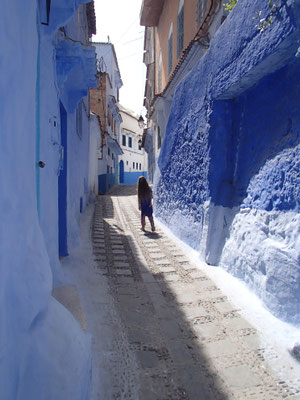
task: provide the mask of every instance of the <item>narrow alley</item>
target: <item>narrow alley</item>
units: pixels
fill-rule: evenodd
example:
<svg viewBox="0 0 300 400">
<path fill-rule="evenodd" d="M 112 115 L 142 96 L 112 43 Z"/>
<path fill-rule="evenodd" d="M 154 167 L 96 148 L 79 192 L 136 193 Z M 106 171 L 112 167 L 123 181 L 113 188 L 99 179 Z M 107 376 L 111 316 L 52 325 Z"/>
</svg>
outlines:
<svg viewBox="0 0 300 400">
<path fill-rule="evenodd" d="M 264 361 L 263 351 L 256 331 L 239 313 L 210 278 L 198 267 L 193 266 L 176 243 L 159 227 L 153 234 L 150 229 L 145 233 L 141 231 L 135 186 L 121 186 L 113 188 L 109 195 L 98 197 L 95 209 L 89 208 L 85 229 L 88 233 L 83 245 L 93 254 L 88 262 L 75 253 L 64 262 L 64 270 L 70 280 L 76 283 L 82 299 L 88 331 L 93 335 L 92 400 L 127 399 L 153 400 L 180 399 L 200 400 L 235 399 L 280 399 L 289 398 L 298 399 L 297 393 L 287 386 L 286 382 L 277 380 Z M 92 235 L 92 245 L 89 239 Z"/>
</svg>

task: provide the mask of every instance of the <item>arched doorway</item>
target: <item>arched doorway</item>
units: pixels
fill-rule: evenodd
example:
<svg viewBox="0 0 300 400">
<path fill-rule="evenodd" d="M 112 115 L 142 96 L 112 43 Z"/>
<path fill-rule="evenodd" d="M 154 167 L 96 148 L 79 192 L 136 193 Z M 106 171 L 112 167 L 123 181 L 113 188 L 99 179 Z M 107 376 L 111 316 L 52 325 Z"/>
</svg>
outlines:
<svg viewBox="0 0 300 400">
<path fill-rule="evenodd" d="M 124 182 L 124 163 L 122 159 L 119 164 L 119 180 L 120 184 L 123 184 Z"/>
</svg>

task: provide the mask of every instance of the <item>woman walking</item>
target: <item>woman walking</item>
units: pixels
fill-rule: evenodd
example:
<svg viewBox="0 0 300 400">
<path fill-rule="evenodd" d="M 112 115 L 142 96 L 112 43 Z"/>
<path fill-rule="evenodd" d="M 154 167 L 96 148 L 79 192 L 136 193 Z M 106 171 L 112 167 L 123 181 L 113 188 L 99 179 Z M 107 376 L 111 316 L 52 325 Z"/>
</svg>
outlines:
<svg viewBox="0 0 300 400">
<path fill-rule="evenodd" d="M 141 212 L 141 228 L 144 232 L 145 230 L 146 220 L 146 216 L 148 217 L 151 225 L 151 231 L 155 231 L 154 219 L 153 218 L 152 195 L 152 191 L 148 184 L 148 183 L 145 177 L 141 176 L 138 181 L 138 207 Z"/>
</svg>

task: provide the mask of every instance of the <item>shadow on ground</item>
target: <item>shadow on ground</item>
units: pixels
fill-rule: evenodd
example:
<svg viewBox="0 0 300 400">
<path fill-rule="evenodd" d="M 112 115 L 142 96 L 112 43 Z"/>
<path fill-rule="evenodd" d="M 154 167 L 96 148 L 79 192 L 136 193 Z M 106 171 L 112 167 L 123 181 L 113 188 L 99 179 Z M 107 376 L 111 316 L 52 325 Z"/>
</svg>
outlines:
<svg viewBox="0 0 300 400">
<path fill-rule="evenodd" d="M 201 310 L 199 302 L 197 306 L 190 307 L 190 311 L 195 314 L 195 319 L 188 319 L 183 309 L 177 289 L 182 287 L 182 295 L 187 294 L 191 284 L 182 281 L 170 282 L 166 280 L 166 274 L 162 273 L 153 261 L 143 262 L 138 258 L 139 247 L 130 235 L 126 235 L 122 229 L 114 210 L 114 206 L 110 196 L 101 196 L 96 206 L 93 230 L 94 253 L 97 261 L 97 239 L 102 231 L 96 227 L 103 225 L 105 246 L 105 260 L 99 260 L 97 267 L 107 278 L 131 353 L 136 362 L 136 370 L 131 373 L 139 378 L 135 388 L 126 386 L 121 376 L 114 389 L 114 398 L 125 394 L 124 390 L 128 392 L 126 398 L 134 398 L 134 390 L 138 392 L 137 398 L 144 400 L 225 400 L 229 398 L 225 393 L 224 384 L 217 375 L 209 359 L 203 350 L 199 336 L 192 327 L 197 318 L 197 307 Z M 104 351 L 118 351 L 120 357 L 124 357 L 120 342 L 117 346 L 119 332 L 111 325 L 110 339 Z M 127 196 L 136 195 L 136 186 L 130 186 L 121 191 L 117 188 L 112 189 L 109 194 L 115 196 Z M 145 233 L 149 239 L 161 240 L 162 236 L 157 233 Z M 115 374 L 115 367 L 107 365 L 108 370 Z M 204 321 L 207 328 L 210 321 Z M 98 223 L 102 217 L 103 224 Z M 130 364 L 125 367 L 130 368 Z"/>
<path fill-rule="evenodd" d="M 125 185 L 123 186 L 115 186 L 110 189 L 107 194 L 107 195 L 112 196 L 132 196 L 137 195 L 137 185 Z"/>
</svg>

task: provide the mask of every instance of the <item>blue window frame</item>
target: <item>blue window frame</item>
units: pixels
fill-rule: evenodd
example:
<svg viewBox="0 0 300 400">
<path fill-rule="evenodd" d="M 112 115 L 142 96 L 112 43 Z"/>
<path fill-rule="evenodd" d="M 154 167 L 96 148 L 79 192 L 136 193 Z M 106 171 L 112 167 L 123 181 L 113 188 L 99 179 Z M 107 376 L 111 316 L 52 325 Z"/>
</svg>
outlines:
<svg viewBox="0 0 300 400">
<path fill-rule="evenodd" d="M 126 135 L 123 134 L 122 137 L 122 145 L 125 146 L 126 146 Z"/>
<path fill-rule="evenodd" d="M 45 25 L 49 25 L 50 14 L 51 0 L 40 0 L 39 4 L 40 8 L 40 14 L 41 24 Z"/>
<path fill-rule="evenodd" d="M 132 137 L 128 137 L 128 147 L 132 148 Z"/>
</svg>

